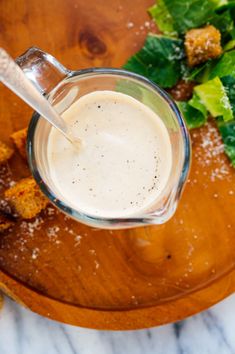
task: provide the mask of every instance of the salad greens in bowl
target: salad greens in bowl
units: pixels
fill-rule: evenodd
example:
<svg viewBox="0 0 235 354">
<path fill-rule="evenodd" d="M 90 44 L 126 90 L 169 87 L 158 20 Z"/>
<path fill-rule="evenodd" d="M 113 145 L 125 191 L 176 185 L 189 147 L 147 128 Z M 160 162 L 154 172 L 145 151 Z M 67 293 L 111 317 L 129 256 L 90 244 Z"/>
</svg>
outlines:
<svg viewBox="0 0 235 354">
<path fill-rule="evenodd" d="M 123 67 L 127 70 L 143 75 L 169 92 L 177 102 L 189 129 L 197 128 L 206 124 L 208 117 L 213 117 L 221 134 L 224 145 L 224 149 L 233 166 L 235 167 L 235 1 L 227 0 L 157 0 L 157 3 L 148 10 L 150 15 L 154 20 L 162 34 L 155 34 L 149 33 L 143 47 L 127 61 Z"/>
</svg>

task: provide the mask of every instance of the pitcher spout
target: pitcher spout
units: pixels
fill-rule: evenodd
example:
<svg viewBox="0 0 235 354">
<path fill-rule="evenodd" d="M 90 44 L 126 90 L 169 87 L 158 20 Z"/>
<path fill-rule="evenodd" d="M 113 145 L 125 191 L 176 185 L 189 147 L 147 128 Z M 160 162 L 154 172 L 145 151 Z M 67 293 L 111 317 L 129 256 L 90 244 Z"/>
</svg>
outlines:
<svg viewBox="0 0 235 354">
<path fill-rule="evenodd" d="M 69 71 L 51 55 L 43 51 L 36 47 L 31 47 L 24 53 L 16 59 L 17 64 L 18 64 L 27 76 L 36 87 L 42 94 L 47 94 L 60 82 L 68 75 Z"/>
</svg>

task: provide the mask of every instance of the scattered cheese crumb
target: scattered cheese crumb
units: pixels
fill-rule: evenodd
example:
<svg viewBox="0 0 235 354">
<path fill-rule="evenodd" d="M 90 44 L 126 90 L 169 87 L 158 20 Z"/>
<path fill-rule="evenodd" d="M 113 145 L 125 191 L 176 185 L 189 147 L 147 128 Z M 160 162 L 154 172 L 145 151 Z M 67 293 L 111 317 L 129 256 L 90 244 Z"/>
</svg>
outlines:
<svg viewBox="0 0 235 354">
<path fill-rule="evenodd" d="M 32 258 L 33 260 L 37 259 L 37 258 L 39 254 L 39 248 L 34 248 L 32 252 Z"/>
<path fill-rule="evenodd" d="M 134 27 L 134 23 L 132 22 L 128 22 L 126 25 L 127 28 L 130 29 Z"/>
</svg>

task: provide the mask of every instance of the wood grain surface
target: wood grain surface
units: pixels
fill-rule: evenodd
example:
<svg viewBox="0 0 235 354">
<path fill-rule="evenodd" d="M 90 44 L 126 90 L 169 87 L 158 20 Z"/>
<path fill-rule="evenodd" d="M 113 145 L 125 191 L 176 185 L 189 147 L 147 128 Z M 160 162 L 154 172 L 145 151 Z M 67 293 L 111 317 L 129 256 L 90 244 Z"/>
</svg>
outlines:
<svg viewBox="0 0 235 354">
<path fill-rule="evenodd" d="M 143 328 L 178 320 L 211 306 L 235 290 L 234 262 L 235 258 L 234 212 L 235 208 L 235 174 L 223 153 L 221 141 L 215 128 L 211 122 L 207 127 L 192 132 L 193 157 L 191 173 L 177 212 L 170 222 L 162 226 L 141 228 L 124 231 L 105 231 L 90 228 L 69 219 L 51 206 L 37 218 L 27 222 L 19 220 L 11 231 L 0 237 L 0 276 L 1 288 L 12 297 L 34 311 L 51 318 L 76 325 L 94 328 L 119 329 Z M 0 2 L 0 46 L 6 48 L 15 58 L 31 46 L 35 45 L 53 55 L 68 68 L 76 69 L 97 66 L 120 67 L 130 55 L 142 45 L 149 28 L 149 19 L 146 10 L 154 0 L 136 0 L 134 5 L 131 1 L 117 0 L 110 2 L 103 0 L 55 0 L 47 1 L 5 0 Z M 9 143 L 9 135 L 14 131 L 26 126 L 33 112 L 6 88 L 0 85 L 0 139 Z M 29 175 L 28 166 L 16 153 L 9 164 L 0 168 L 0 194 L 12 182 Z"/>
<path fill-rule="evenodd" d="M 4 301 L 3 294 L 0 294 L 0 310 L 1 310 L 4 304 Z"/>
</svg>

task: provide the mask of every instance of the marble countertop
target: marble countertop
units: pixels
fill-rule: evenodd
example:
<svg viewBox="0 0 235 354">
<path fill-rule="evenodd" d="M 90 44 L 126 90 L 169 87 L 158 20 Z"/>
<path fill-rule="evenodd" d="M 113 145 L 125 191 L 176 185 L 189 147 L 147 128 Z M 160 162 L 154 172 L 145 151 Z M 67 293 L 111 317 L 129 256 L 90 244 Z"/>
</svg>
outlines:
<svg viewBox="0 0 235 354">
<path fill-rule="evenodd" d="M 180 322 L 176 324 L 164 326 L 147 330 L 120 332 L 99 331 L 80 328 L 62 324 L 43 318 L 23 308 L 7 298 L 5 298 L 4 306 L 0 314 L 0 354 L 235 354 L 235 294 L 209 310 Z"/>
</svg>

